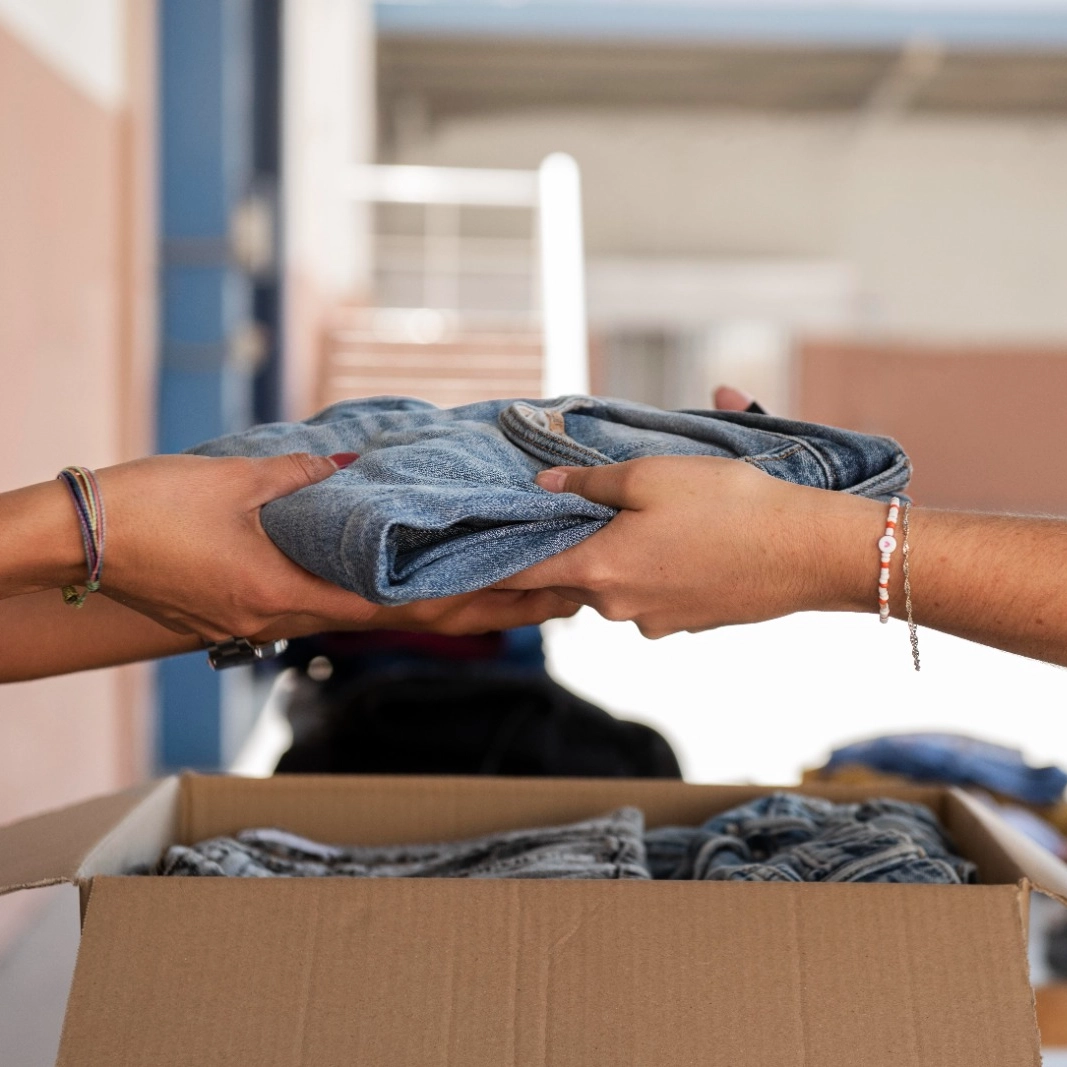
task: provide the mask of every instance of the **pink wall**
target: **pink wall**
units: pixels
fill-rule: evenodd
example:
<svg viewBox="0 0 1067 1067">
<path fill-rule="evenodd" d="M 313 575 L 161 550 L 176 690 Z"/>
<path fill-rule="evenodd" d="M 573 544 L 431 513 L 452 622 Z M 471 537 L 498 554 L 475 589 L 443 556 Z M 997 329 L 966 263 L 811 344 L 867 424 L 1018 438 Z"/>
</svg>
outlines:
<svg viewBox="0 0 1067 1067">
<path fill-rule="evenodd" d="M 0 490 L 51 478 L 68 462 L 102 467 L 150 448 L 153 293 L 152 147 L 152 5 L 133 1 L 126 12 L 128 102 L 109 109 L 89 97 L 0 24 L 0 234 L 0 427 Z M 125 786 L 147 771 L 149 687 L 144 669 L 97 672 L 0 688 L 0 822 Z M 33 905 L 30 893 L 0 900 L 0 950 Z"/>
<path fill-rule="evenodd" d="M 1067 515 L 1067 481 L 1063 478 L 1062 436 L 1067 414 L 1067 349 L 1016 345 L 959 345 L 812 339 L 799 347 L 795 365 L 799 417 L 895 437 L 912 457 L 915 473 L 910 491 L 918 503 L 938 507 Z"/>
</svg>

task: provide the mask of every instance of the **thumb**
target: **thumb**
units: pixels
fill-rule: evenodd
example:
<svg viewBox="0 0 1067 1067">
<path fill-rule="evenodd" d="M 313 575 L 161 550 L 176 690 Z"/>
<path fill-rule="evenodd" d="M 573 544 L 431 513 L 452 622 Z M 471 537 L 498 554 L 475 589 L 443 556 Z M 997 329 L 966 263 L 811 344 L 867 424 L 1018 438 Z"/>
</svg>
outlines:
<svg viewBox="0 0 1067 1067">
<path fill-rule="evenodd" d="M 720 385 L 713 391 L 713 405 L 718 410 L 743 412 L 755 401 L 752 396 L 740 389 L 727 385 Z"/>
<path fill-rule="evenodd" d="M 290 453 L 255 461 L 260 465 L 261 483 L 264 503 L 278 498 L 324 480 L 358 458 L 354 453 L 343 453 L 330 457 L 314 455 L 307 453 Z"/>
<path fill-rule="evenodd" d="M 636 509 L 637 505 L 631 461 L 594 467 L 557 467 L 541 472 L 535 479 L 538 485 L 551 492 L 565 492 L 577 494 L 593 502 L 619 509 L 625 508 Z"/>
</svg>

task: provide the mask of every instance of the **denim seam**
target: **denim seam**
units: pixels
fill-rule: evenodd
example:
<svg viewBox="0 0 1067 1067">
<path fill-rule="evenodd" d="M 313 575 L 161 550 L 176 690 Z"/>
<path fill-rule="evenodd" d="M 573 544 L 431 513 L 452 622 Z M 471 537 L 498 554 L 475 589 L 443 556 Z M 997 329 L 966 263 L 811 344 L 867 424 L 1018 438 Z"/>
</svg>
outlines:
<svg viewBox="0 0 1067 1067">
<path fill-rule="evenodd" d="M 838 480 L 833 468 L 827 461 L 821 451 L 803 439 L 786 434 L 782 434 L 786 439 L 794 441 L 799 448 L 808 452 L 815 460 L 823 471 L 826 482 L 826 489 L 837 489 Z M 796 454 L 792 452 L 788 455 Z"/>
<path fill-rule="evenodd" d="M 396 567 L 396 558 L 393 566 L 389 567 L 387 576 L 391 586 L 401 584 L 412 573 L 417 571 L 424 565 L 426 560 L 438 560 L 451 554 L 451 547 L 458 541 L 463 542 L 463 551 L 468 552 L 473 548 L 514 537 L 514 530 L 503 527 L 495 527 L 462 535 L 449 542 L 441 542 L 427 547 L 420 555 L 419 561 L 410 562 L 400 569 Z M 563 517 L 532 520 L 530 525 L 536 524 L 538 531 L 544 534 L 579 529 L 579 525 L 573 517 Z M 583 524 L 602 524 L 607 521 L 589 517 Z M 526 564 L 519 562 L 519 569 L 523 569 Z"/>
<path fill-rule="evenodd" d="M 903 500 L 909 498 L 900 490 L 909 482 L 912 469 L 910 459 L 901 451 L 892 467 L 875 475 L 865 481 L 846 488 L 843 491 L 852 495 L 865 496 L 875 496 L 880 495 L 878 490 L 895 492 Z"/>
<path fill-rule="evenodd" d="M 750 464 L 765 473 L 773 477 L 773 473 L 764 465 L 786 460 L 799 453 L 801 450 L 799 446 L 794 446 L 784 452 L 772 455 L 766 454 L 755 456 L 743 456 L 737 457 L 743 462 Z"/>
<path fill-rule="evenodd" d="M 857 875 L 865 873 L 866 869 L 884 868 L 889 861 L 894 863 L 907 859 L 928 859 L 924 850 L 912 842 L 906 842 L 882 849 L 870 855 L 855 858 L 829 871 L 823 880 L 828 881 L 858 881 Z"/>
<path fill-rule="evenodd" d="M 506 408 L 500 413 L 499 424 L 510 441 L 524 451 L 546 462 L 544 455 L 530 450 L 539 447 L 542 452 L 564 461 L 570 459 L 579 461 L 579 465 L 590 466 L 606 465 L 611 463 L 610 458 L 598 451 L 579 444 L 570 439 L 561 440 L 558 436 L 530 425 L 510 408 Z"/>
</svg>

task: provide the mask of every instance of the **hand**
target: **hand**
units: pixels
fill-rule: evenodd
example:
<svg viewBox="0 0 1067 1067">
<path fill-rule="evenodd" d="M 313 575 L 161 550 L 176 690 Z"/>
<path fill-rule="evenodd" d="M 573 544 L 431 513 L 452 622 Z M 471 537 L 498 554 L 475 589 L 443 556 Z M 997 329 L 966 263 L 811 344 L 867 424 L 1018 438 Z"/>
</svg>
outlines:
<svg viewBox="0 0 1067 1067">
<path fill-rule="evenodd" d="M 366 622 L 378 608 L 366 600 L 308 572 L 289 560 L 268 538 L 259 521 L 260 507 L 272 500 L 329 477 L 339 469 L 331 459 L 304 453 L 260 459 L 157 456 L 96 471 L 106 508 L 107 524 L 102 593 L 178 633 L 195 635 L 208 642 L 256 634 L 292 615 L 345 620 L 351 627 Z"/>
<path fill-rule="evenodd" d="M 713 406 L 716 410 L 741 412 L 746 410 L 755 402 L 753 397 L 744 391 L 728 385 L 720 385 L 713 392 L 712 398 Z"/>
<path fill-rule="evenodd" d="M 97 471 L 106 508 L 108 528 L 102 593 L 175 631 L 213 642 L 237 635 L 263 641 L 329 630 L 389 627 L 453 633 L 481 632 L 540 622 L 555 615 L 572 614 L 576 606 L 549 592 L 488 591 L 386 609 L 308 572 L 287 558 L 269 539 L 260 524 L 259 511 L 265 503 L 331 476 L 338 468 L 331 459 L 304 453 L 261 459 L 160 456 Z"/>
<path fill-rule="evenodd" d="M 289 615 L 251 636 L 255 643 L 328 631 L 382 629 L 461 635 L 477 634 L 539 624 L 551 618 L 568 617 L 576 613 L 580 605 L 549 590 L 540 589 L 524 590 L 487 589 L 471 593 L 392 606 L 370 605 L 372 611 L 366 618 L 353 625 L 352 619 L 305 615 Z"/>
<path fill-rule="evenodd" d="M 658 637 L 682 630 L 693 632 L 727 624 L 761 621 L 800 610 L 827 609 L 862 610 L 875 602 L 874 544 L 884 524 L 884 504 L 852 496 L 799 486 L 772 477 L 742 461 L 703 457 L 651 457 L 595 468 L 559 468 L 541 473 L 536 481 L 546 490 L 571 492 L 621 510 L 611 522 L 583 543 L 497 584 L 502 589 L 548 588 L 595 609 L 610 620 L 633 620 L 646 637 Z"/>
</svg>

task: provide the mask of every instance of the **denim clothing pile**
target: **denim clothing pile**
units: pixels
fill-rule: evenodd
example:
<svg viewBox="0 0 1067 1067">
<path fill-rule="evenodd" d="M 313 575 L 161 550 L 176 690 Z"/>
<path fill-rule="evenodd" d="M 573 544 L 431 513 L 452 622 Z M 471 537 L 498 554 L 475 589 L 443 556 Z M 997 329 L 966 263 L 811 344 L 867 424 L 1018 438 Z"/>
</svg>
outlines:
<svg viewBox="0 0 1067 1067">
<path fill-rule="evenodd" d="M 975 864 L 954 855 L 934 815 L 925 806 L 888 799 L 875 799 L 863 803 L 841 804 L 793 794 L 775 793 L 711 818 L 700 828 L 672 827 L 652 829 L 645 834 L 646 857 L 653 879 L 813 882 L 890 882 L 964 884 L 976 881 Z"/>
<path fill-rule="evenodd" d="M 218 837 L 190 847 L 171 846 L 153 874 L 255 877 L 288 876 L 410 877 L 648 879 L 644 857 L 642 813 L 633 808 L 623 808 L 606 816 L 561 827 L 513 831 L 460 842 L 379 847 L 338 847 L 320 844 L 277 829 L 244 830 L 233 837 Z"/>
<path fill-rule="evenodd" d="M 930 732 L 881 736 L 857 742 L 834 750 L 825 768 L 829 772 L 845 766 L 860 765 L 883 773 L 902 775 L 916 780 L 987 789 L 1029 804 L 1050 805 L 1062 801 L 1067 783 L 1067 773 L 1055 766 L 1035 767 L 1028 764 L 1020 750 L 959 734 Z"/>
<path fill-rule="evenodd" d="M 614 510 L 572 494 L 550 494 L 533 483 L 536 473 L 553 465 L 596 466 L 648 456 L 712 456 L 743 459 L 772 475 L 794 483 L 886 499 L 906 487 L 911 465 L 899 446 L 890 439 L 748 412 L 668 411 L 620 400 L 573 396 L 549 400 L 494 400 L 445 410 L 416 399 L 391 397 L 343 401 L 302 423 L 270 424 L 208 442 L 191 451 L 206 455 L 266 456 L 301 451 L 323 455 L 356 451 L 362 458 L 335 476 L 266 505 L 260 512 L 264 529 L 281 550 L 304 568 L 380 604 L 401 603 L 479 590 L 581 542 L 612 518 Z"/>
<path fill-rule="evenodd" d="M 889 882 L 961 884 L 977 881 L 975 865 L 953 854 L 933 814 L 926 807 L 883 798 L 859 804 L 835 804 L 819 799 L 776 793 L 718 815 L 698 828 L 668 827 L 643 832 L 642 812 L 626 807 L 602 817 L 566 826 L 508 832 L 454 843 L 381 847 L 339 847 L 319 844 L 281 830 L 259 829 L 168 850 L 151 874 L 260 877 L 293 876 L 649 879 L 756 881 Z"/>
</svg>

